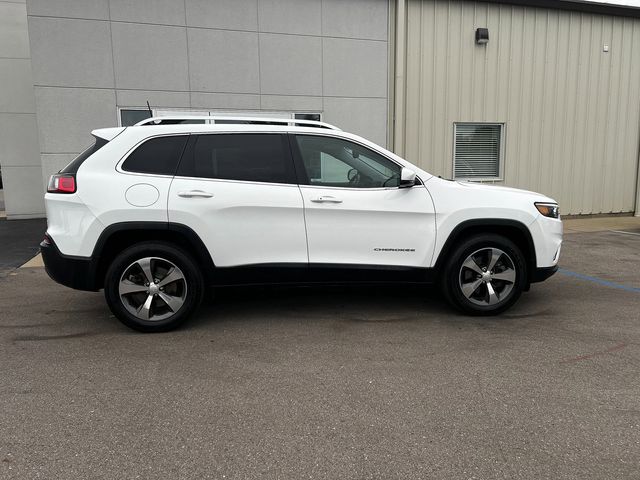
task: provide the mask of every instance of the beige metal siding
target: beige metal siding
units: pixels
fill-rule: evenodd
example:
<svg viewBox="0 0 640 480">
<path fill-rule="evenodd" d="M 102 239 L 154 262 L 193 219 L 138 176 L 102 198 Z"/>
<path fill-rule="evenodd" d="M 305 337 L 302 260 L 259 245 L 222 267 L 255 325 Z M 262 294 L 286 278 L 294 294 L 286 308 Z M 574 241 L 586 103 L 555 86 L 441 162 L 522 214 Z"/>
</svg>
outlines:
<svg viewBox="0 0 640 480">
<path fill-rule="evenodd" d="M 453 122 L 496 122 L 505 123 L 504 184 L 549 194 L 560 202 L 563 213 L 579 214 L 634 211 L 640 139 L 640 20 L 557 10 L 463 1 L 408 0 L 406 37 L 395 39 L 400 51 L 406 51 L 404 75 L 395 75 L 406 82 L 399 86 L 405 98 L 396 118 L 394 148 L 408 159 L 435 174 L 450 177 L 453 171 Z M 476 27 L 488 27 L 491 41 L 485 46 L 475 45 Z M 602 52 L 606 43 L 611 51 Z"/>
</svg>

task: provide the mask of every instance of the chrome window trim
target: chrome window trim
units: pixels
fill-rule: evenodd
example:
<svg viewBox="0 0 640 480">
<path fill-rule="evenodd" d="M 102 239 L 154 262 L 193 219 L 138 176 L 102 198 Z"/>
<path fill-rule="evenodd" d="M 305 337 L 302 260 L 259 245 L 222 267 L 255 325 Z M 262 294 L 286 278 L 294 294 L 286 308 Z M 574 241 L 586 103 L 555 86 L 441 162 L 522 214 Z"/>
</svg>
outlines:
<svg viewBox="0 0 640 480">
<path fill-rule="evenodd" d="M 221 179 L 205 177 L 199 177 L 181 176 L 177 175 L 172 178 L 182 180 L 203 181 L 221 183 L 251 184 L 262 185 L 284 186 L 293 187 L 299 187 L 298 183 L 282 183 L 264 182 L 241 180 L 225 179 Z"/>
</svg>

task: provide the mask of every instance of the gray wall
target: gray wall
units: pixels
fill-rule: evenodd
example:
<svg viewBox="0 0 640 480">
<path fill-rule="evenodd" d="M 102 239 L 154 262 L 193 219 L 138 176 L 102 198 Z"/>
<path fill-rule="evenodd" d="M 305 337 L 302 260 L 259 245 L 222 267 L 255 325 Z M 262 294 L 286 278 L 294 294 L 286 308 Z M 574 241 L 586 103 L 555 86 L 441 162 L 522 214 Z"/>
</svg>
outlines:
<svg viewBox="0 0 640 480">
<path fill-rule="evenodd" d="M 43 174 L 43 179 L 60 168 L 89 143 L 91 128 L 117 125 L 117 107 L 143 107 L 148 99 L 153 107 L 196 109 L 294 111 L 316 111 L 324 113 L 322 119 L 386 145 L 387 136 L 388 0 L 121 0 L 27 0 L 28 17 Z"/>
<path fill-rule="evenodd" d="M 407 158 L 435 174 L 451 177 L 453 158 L 453 122 L 505 122 L 504 184 L 546 193 L 559 200 L 562 213 L 583 214 L 635 211 L 640 137 L 640 19 L 606 16 L 574 12 L 462 1 L 426 0 L 409 0 L 407 19 L 405 85 L 404 114 L 399 117 L 396 150 L 403 150 Z M 489 27 L 491 41 L 485 46 L 475 45 L 475 27 Z M 607 54 L 602 50 L 605 44 L 611 48 Z"/>
<path fill-rule="evenodd" d="M 5 208 L 9 218 L 23 218 L 43 215 L 44 210 L 42 176 L 38 144 L 38 139 L 29 47 L 26 6 L 24 2 L 9 2 L 0 0 L 0 162 L 4 186 Z"/>
</svg>

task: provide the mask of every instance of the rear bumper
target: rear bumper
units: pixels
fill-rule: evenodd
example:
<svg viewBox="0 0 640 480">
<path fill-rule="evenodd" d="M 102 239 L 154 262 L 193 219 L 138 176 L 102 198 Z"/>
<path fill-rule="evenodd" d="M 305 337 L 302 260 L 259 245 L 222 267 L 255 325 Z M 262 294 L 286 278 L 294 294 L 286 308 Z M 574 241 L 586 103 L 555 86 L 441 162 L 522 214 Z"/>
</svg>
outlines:
<svg viewBox="0 0 640 480">
<path fill-rule="evenodd" d="M 531 280 L 531 283 L 541 282 L 547 279 L 553 275 L 558 271 L 558 264 L 550 267 L 539 267 L 534 270 Z"/>
<path fill-rule="evenodd" d="M 90 257 L 80 257 L 64 255 L 59 250 L 52 239 L 49 236 L 48 241 L 43 241 L 40 245 L 40 249 L 47 274 L 56 282 L 68 287 L 79 290 L 92 291 L 98 291 L 95 280 L 96 276 L 97 261 Z"/>
</svg>

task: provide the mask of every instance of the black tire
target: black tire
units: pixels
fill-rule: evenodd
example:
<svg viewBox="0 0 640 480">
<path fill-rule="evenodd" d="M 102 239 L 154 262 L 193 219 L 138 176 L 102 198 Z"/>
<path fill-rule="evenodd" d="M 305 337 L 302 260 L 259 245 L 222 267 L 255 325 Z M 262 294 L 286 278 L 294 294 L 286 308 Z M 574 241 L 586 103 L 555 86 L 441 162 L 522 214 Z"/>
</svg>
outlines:
<svg viewBox="0 0 640 480">
<path fill-rule="evenodd" d="M 183 250 L 171 243 L 150 241 L 139 243 L 125 249 L 113 259 L 106 273 L 104 285 L 105 298 L 112 312 L 122 323 L 131 328 L 143 332 L 165 332 L 176 328 L 181 325 L 191 316 L 201 303 L 204 290 L 204 282 L 202 273 L 193 258 Z M 178 280 L 161 288 L 153 282 L 152 286 L 163 291 L 155 294 L 144 291 L 136 292 L 120 296 L 121 280 L 135 287 L 144 288 L 146 276 L 140 267 L 145 260 L 150 258 L 150 272 L 155 276 L 158 272 L 168 274 L 170 268 L 176 268 Z M 132 313 L 136 307 L 135 300 L 158 296 L 149 301 L 146 310 L 150 319 L 146 320 Z M 175 311 L 161 298 L 178 299 L 181 304 L 177 309 L 174 303 Z M 167 294 L 170 288 L 175 290 L 176 297 Z M 153 318 L 158 311 L 157 320 Z M 127 272 L 128 278 L 122 278 Z M 158 285 L 163 282 L 161 277 Z M 128 281 L 135 278 L 135 282 Z"/>
<path fill-rule="evenodd" d="M 477 316 L 497 315 L 511 307 L 519 298 L 527 283 L 527 265 L 521 250 L 510 240 L 503 236 L 495 234 L 478 234 L 460 242 L 453 250 L 446 262 L 441 273 L 440 285 L 443 294 L 450 304 L 465 314 Z M 487 282 L 483 282 L 482 272 L 478 273 L 462 265 L 471 255 L 476 254 L 475 259 L 490 259 L 492 254 L 485 249 L 498 249 L 507 255 L 499 255 L 498 263 L 494 265 L 495 270 L 502 270 L 503 276 L 514 276 L 509 270 L 512 266 L 515 271 L 515 281 L 511 282 L 502 280 L 491 279 Z M 479 302 L 489 302 L 489 287 L 487 283 L 491 284 L 491 288 L 496 294 L 492 301 L 498 298 L 497 303 L 484 305 Z M 476 281 L 481 283 L 475 291 L 472 286 L 466 292 L 473 291 L 472 296 L 468 297 L 464 294 L 462 286 L 474 285 Z M 500 287 L 504 293 L 504 298 L 497 294 Z M 473 267 L 481 265 L 477 262 Z M 468 283 L 463 282 L 469 278 Z"/>
</svg>

